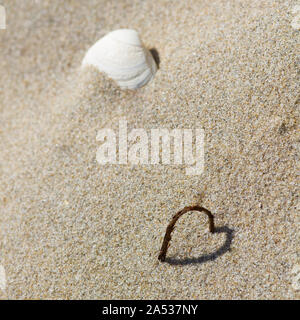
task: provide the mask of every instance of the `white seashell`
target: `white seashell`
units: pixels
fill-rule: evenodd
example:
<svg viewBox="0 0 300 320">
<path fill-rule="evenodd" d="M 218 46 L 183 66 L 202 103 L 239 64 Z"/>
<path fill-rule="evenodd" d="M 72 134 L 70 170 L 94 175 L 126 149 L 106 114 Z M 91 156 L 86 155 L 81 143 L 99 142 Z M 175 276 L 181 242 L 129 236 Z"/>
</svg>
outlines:
<svg viewBox="0 0 300 320">
<path fill-rule="evenodd" d="M 6 287 L 6 276 L 4 267 L 1 264 L 0 266 L 0 289 L 3 291 L 5 291 Z"/>
<path fill-rule="evenodd" d="M 300 264 L 296 264 L 291 271 L 291 273 L 293 276 L 292 282 L 292 286 L 294 290 L 299 291 L 300 289 Z"/>
<path fill-rule="evenodd" d="M 294 6 L 294 8 L 292 10 L 292 14 L 297 14 L 299 12 L 300 14 L 300 5 L 298 5 Z"/>
<path fill-rule="evenodd" d="M 291 23 L 292 28 L 296 30 L 299 30 L 300 28 L 300 5 L 296 5 L 292 10 L 292 14 L 296 15 L 293 19 Z"/>
<path fill-rule="evenodd" d="M 6 29 L 6 14 L 5 9 L 1 4 L 0 6 L 0 29 Z"/>
<path fill-rule="evenodd" d="M 140 39 L 138 34 L 135 30 L 127 29 L 120 29 L 109 33 L 94 44 L 87 52 L 82 62 L 82 66 L 91 65 L 96 67 L 100 72 L 104 72 L 110 78 L 116 81 L 122 89 L 137 89 L 147 84 L 154 76 L 157 70 L 157 66 L 152 55 L 144 46 Z"/>
<path fill-rule="evenodd" d="M 292 28 L 296 30 L 299 30 L 300 28 L 300 14 L 296 15 L 296 17 L 294 17 L 291 23 Z"/>
</svg>

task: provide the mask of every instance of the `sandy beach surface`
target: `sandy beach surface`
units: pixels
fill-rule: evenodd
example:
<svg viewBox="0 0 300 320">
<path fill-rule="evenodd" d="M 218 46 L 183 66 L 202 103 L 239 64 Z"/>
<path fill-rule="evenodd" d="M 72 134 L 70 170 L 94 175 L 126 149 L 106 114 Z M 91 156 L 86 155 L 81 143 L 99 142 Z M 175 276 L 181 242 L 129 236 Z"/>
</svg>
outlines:
<svg viewBox="0 0 300 320">
<path fill-rule="evenodd" d="M 299 188 L 296 183 L 299 164 L 299 31 L 292 28 L 293 10 L 298 1 L 250 0 L 148 1 L 5 0 L 0 2 L 6 9 L 6 29 L 0 31 L 0 298 L 5 299 L 299 299 L 299 275 L 294 273 L 300 263 L 299 246 Z M 205 166 L 202 175 L 187 176 L 184 165 L 100 165 L 95 158 L 100 144 L 95 137 L 101 128 L 111 128 L 117 131 L 120 119 L 127 119 L 128 131 L 134 128 L 191 128 L 203 128 L 205 133 Z M 92 68 L 80 69 L 81 62 L 88 48 L 106 33 L 120 28 L 131 28 L 138 31 L 146 46 L 158 52 L 160 63 L 154 79 L 146 86 L 136 91 L 120 90 L 114 82 Z M 209 234 L 206 215 L 195 212 L 188 213 L 180 219 L 174 231 L 166 262 L 161 264 L 157 259 L 167 224 L 174 213 L 191 204 L 200 204 L 214 213 L 217 232 Z"/>
</svg>

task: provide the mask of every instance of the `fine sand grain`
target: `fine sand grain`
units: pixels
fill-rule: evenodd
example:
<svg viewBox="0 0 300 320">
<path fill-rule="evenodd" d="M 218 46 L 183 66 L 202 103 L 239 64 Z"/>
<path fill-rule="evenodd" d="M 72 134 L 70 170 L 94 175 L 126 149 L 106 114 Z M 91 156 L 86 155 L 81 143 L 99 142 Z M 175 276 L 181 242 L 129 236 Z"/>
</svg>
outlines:
<svg viewBox="0 0 300 320">
<path fill-rule="evenodd" d="M 6 9 L 7 30 L 0 30 L 0 266 L 6 279 L 1 279 L 0 298 L 17 299 L 279 299 L 299 299 L 294 269 L 299 263 L 299 209 L 297 179 L 297 164 L 299 152 L 299 32 L 291 27 L 292 11 L 297 1 L 275 0 L 127 1 L 47 1 L 11 0 L 2 2 Z M 203 128 L 205 132 L 205 170 L 201 176 L 186 176 L 184 166 L 166 165 L 99 165 L 96 160 L 96 153 L 100 143 L 96 141 L 97 131 L 105 127 L 117 130 L 121 118 L 128 120 L 128 131 L 134 128 Z M 93 43 L 108 32 L 120 28 L 137 29 L 147 47 L 156 49 L 160 58 L 160 67 L 153 81 L 137 91 L 122 91 L 110 80 L 92 68 L 80 72 L 80 65 L 86 51 Z M 215 215 L 217 233 L 209 234 L 206 215 L 196 212 L 187 213 L 177 223 L 165 263 L 160 263 L 157 258 L 167 224 L 175 213 L 184 207 L 197 203 L 207 208 Z"/>
</svg>

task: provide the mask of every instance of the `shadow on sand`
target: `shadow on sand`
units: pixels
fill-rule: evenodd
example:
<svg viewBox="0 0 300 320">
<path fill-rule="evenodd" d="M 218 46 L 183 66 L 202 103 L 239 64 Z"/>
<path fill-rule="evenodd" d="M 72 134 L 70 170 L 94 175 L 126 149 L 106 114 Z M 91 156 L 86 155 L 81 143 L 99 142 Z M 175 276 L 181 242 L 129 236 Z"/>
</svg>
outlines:
<svg viewBox="0 0 300 320">
<path fill-rule="evenodd" d="M 234 236 L 234 230 L 226 226 L 222 226 L 224 227 L 216 227 L 214 233 L 225 233 L 226 235 L 226 239 L 222 246 L 220 248 L 213 252 L 209 254 L 202 255 L 198 257 L 192 258 L 186 258 L 182 259 L 174 258 L 166 258 L 165 262 L 172 265 L 180 265 L 199 264 L 204 263 L 208 261 L 212 261 L 216 259 L 228 251 L 230 251 L 230 247 Z"/>
<path fill-rule="evenodd" d="M 153 57 L 155 62 L 156 62 L 157 67 L 159 70 L 160 63 L 160 59 L 159 54 L 156 48 L 152 48 L 149 50 Z"/>
</svg>

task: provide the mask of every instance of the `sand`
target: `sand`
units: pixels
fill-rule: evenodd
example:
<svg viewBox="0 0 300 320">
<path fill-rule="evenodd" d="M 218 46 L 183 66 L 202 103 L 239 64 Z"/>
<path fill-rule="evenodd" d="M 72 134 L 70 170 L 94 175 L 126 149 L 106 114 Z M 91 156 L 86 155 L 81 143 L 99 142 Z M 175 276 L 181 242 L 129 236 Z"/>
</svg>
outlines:
<svg viewBox="0 0 300 320">
<path fill-rule="evenodd" d="M 2 1 L 7 13 L 7 30 L 0 30 L 0 164 L 0 255 L 1 275 L 0 297 L 4 299 L 300 299 L 295 272 L 299 263 L 299 210 L 297 178 L 297 166 L 299 154 L 299 32 L 291 27 L 292 11 L 297 1 L 238 0 L 164 1 L 42 1 Z M 97 131 L 105 127 L 116 129 L 121 118 L 127 119 L 129 132 L 132 128 L 203 128 L 205 132 L 205 170 L 200 176 L 186 176 L 184 165 L 100 165 L 96 160 L 96 153 L 100 144 L 96 139 Z M 86 51 L 93 43 L 108 32 L 120 28 L 132 28 L 138 31 L 147 47 L 156 49 L 160 58 L 159 69 L 153 81 L 137 91 L 121 91 L 110 79 L 91 68 L 80 72 L 80 65 Z M 174 232 L 166 263 L 160 263 L 157 258 L 166 227 L 173 214 L 191 204 L 199 204 L 209 209 L 215 216 L 217 233 L 209 234 L 206 216 L 195 212 L 182 216 Z"/>
</svg>

